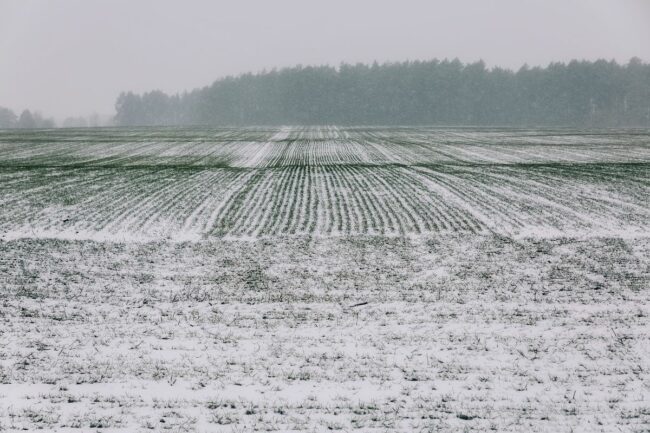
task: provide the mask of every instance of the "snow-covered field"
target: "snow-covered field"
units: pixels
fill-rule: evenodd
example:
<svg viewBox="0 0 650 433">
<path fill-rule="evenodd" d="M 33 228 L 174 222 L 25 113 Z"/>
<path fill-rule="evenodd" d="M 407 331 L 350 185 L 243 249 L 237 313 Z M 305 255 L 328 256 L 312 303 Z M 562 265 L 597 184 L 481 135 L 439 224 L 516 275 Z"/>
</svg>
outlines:
<svg viewBox="0 0 650 433">
<path fill-rule="evenodd" d="M 301 128 L 113 129 L 0 132 L 0 430 L 103 431 L 490 431 L 649 431 L 650 415 L 650 130 L 553 130 L 305 127 Z"/>
</svg>

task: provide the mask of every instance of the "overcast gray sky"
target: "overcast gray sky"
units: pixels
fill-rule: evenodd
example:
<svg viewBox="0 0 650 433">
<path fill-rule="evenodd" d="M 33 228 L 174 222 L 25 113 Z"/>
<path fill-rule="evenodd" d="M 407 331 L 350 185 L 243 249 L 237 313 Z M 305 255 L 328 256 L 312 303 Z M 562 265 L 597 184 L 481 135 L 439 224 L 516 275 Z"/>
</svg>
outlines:
<svg viewBox="0 0 650 433">
<path fill-rule="evenodd" d="M 355 62 L 390 61 L 457 57 L 466 62 L 482 59 L 490 66 L 545 65 L 552 61 L 605 58 L 625 62 L 635 55 L 650 62 L 650 0 L 402 0 L 396 1 L 374 0 L 238 0 L 0 0 L 0 105 L 19 111 L 25 108 L 36 109 L 60 119 L 69 115 L 84 115 L 93 112 L 111 114 L 116 96 L 123 90 L 143 91 L 155 89 L 173 92 L 204 86 L 223 76 L 284 66 Z"/>
</svg>

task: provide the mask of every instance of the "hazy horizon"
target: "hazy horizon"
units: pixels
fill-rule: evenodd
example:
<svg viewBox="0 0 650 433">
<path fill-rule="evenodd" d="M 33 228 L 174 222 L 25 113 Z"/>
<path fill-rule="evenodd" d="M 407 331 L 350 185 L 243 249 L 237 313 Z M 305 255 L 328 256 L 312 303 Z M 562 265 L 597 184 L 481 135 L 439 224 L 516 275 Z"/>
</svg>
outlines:
<svg viewBox="0 0 650 433">
<path fill-rule="evenodd" d="M 0 0 L 0 104 L 18 112 L 27 108 L 58 119 L 94 113 L 113 114 L 116 97 L 123 91 L 141 92 L 155 89 L 175 93 L 205 86 L 225 76 L 300 65 L 337 65 L 341 63 L 372 62 L 458 58 L 464 62 L 485 61 L 489 67 L 498 66 L 517 69 L 524 64 L 544 66 L 554 61 L 612 59 L 625 64 L 632 56 L 650 61 L 650 2 L 639 0 L 581 0 L 568 3 L 557 0 L 543 2 L 530 0 L 432 2 L 410 1 L 399 3 L 360 1 L 353 4 L 337 1 L 319 4 L 285 0 L 276 2 L 219 2 L 195 1 L 182 4 L 170 1 L 102 1 L 62 0 L 54 4 L 41 0 Z"/>
</svg>

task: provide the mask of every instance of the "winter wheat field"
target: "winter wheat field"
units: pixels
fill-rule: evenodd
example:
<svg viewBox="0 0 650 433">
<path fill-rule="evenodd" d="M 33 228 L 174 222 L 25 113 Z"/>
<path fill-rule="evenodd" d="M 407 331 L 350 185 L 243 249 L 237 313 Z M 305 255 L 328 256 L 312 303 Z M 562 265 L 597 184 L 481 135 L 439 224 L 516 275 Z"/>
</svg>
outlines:
<svg viewBox="0 0 650 433">
<path fill-rule="evenodd" d="M 293 128 L 169 128 L 0 131 L 0 430 L 225 432 L 262 431 L 366 431 L 649 432 L 650 426 L 650 130 L 571 130 L 297 127 Z"/>
</svg>

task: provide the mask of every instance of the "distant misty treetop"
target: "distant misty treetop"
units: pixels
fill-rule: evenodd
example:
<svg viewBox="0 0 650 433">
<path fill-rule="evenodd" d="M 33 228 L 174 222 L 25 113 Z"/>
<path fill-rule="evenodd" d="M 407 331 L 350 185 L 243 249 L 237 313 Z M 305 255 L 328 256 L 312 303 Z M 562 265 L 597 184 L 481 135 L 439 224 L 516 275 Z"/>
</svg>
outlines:
<svg viewBox="0 0 650 433">
<path fill-rule="evenodd" d="M 15 127 L 17 120 L 17 116 L 13 111 L 9 109 L 4 107 L 0 107 L 0 128 L 10 128 Z"/>
<path fill-rule="evenodd" d="M 47 129 L 56 127 L 55 121 L 51 118 L 44 118 L 39 112 L 32 112 L 29 110 L 25 110 L 18 116 L 11 110 L 4 107 L 0 107 L 0 129 L 10 129 L 14 128 L 23 129 Z M 110 126 L 112 123 L 112 119 L 105 116 L 101 116 L 97 114 L 92 114 L 86 117 L 68 117 L 59 125 L 65 128 L 79 128 L 105 126 Z"/>
<path fill-rule="evenodd" d="M 312 67 L 296 67 L 221 79 L 206 87 L 182 94 L 168 95 L 158 90 L 142 94 L 122 93 L 116 103 L 116 125 L 215 125 L 340 124 L 523 125 L 650 126 L 650 66 L 635 58 L 624 66 L 612 61 L 572 61 L 567 64 L 555 62 L 544 68 L 524 66 L 516 72 L 496 67 L 489 70 L 483 61 L 465 65 L 457 60 L 404 62 L 400 63 L 342 65 L 338 68 L 326 66 Z"/>
<path fill-rule="evenodd" d="M 19 128 L 25 129 L 44 128 L 52 128 L 56 125 L 52 119 L 43 118 L 41 114 L 37 112 L 33 113 L 29 110 L 25 110 L 18 116 L 11 110 L 4 107 L 0 107 L 0 129 Z"/>
</svg>

